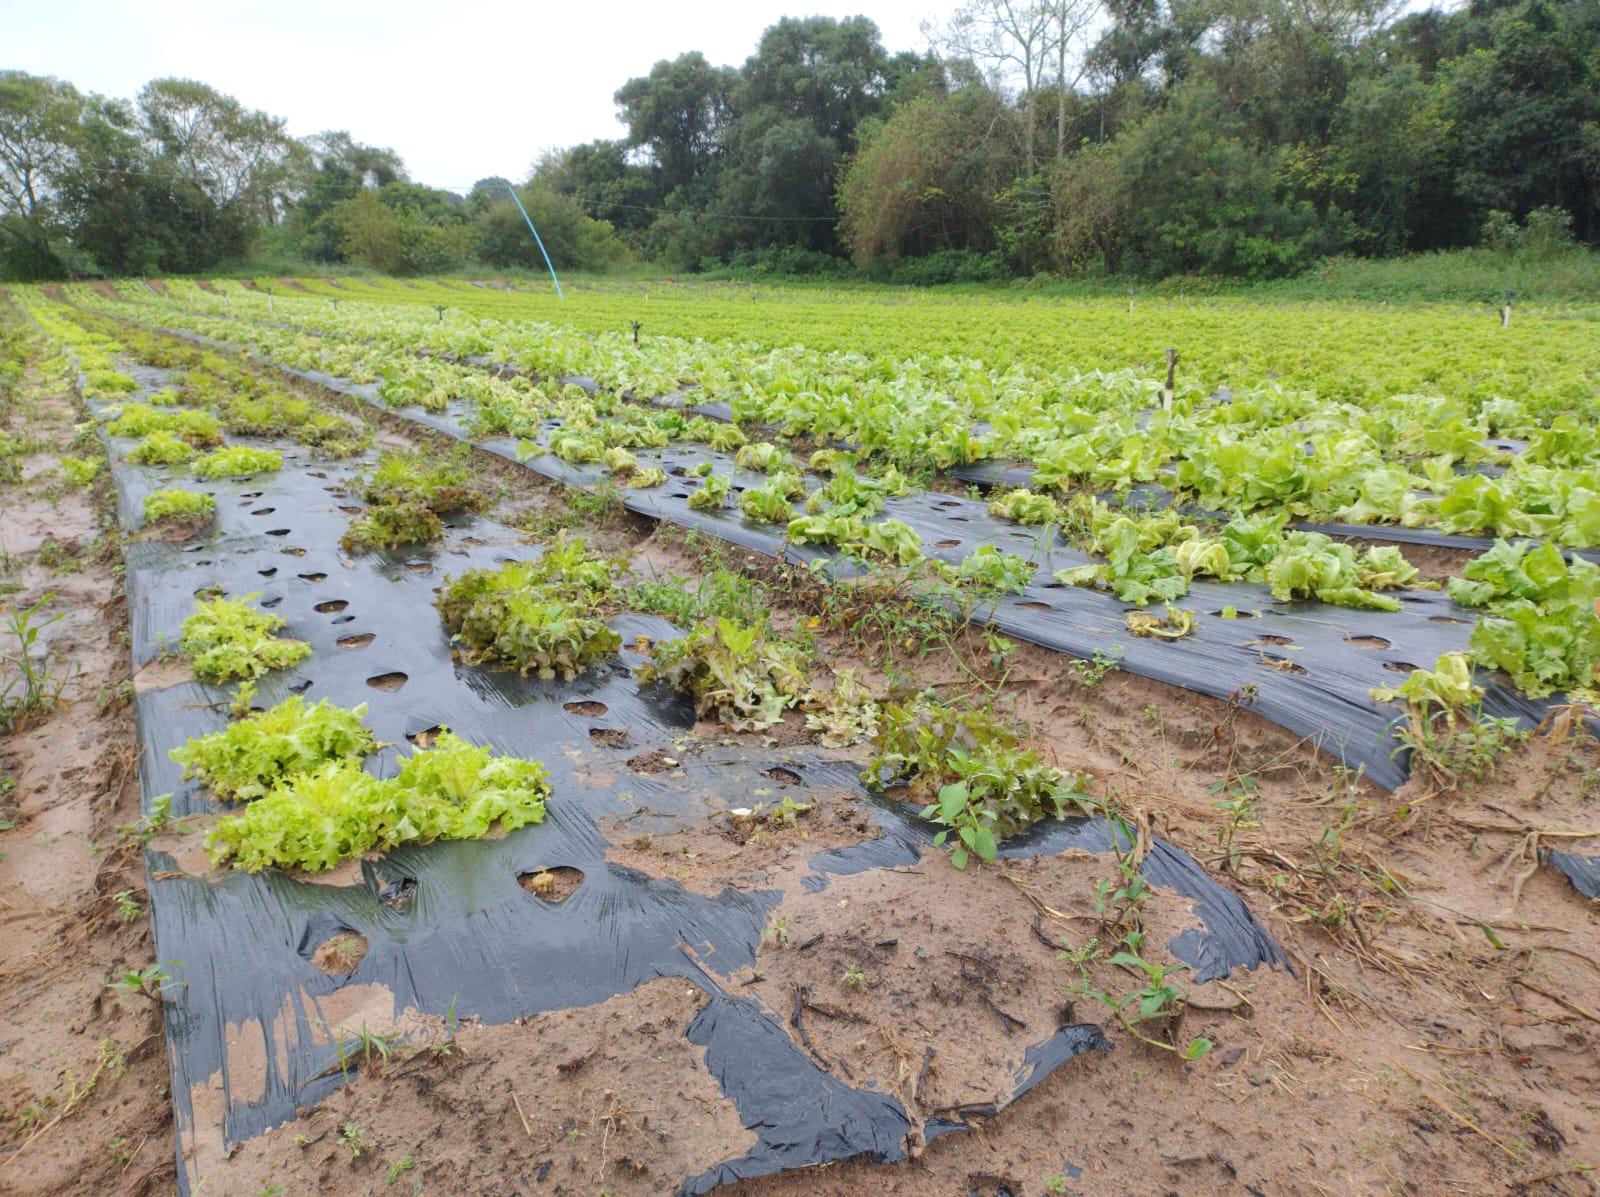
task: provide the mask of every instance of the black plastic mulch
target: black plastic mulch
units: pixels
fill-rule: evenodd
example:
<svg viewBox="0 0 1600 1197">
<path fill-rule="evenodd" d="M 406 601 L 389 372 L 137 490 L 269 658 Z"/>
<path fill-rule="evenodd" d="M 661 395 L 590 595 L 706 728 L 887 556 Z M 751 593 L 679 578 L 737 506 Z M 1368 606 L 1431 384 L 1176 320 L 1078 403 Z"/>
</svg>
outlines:
<svg viewBox="0 0 1600 1197">
<path fill-rule="evenodd" d="M 820 1070 L 768 1010 L 723 985 L 734 971 L 752 965 L 776 892 L 726 892 L 711 899 L 607 861 L 600 819 L 616 819 L 634 832 L 662 832 L 772 798 L 771 769 L 779 763 L 813 795 L 844 794 L 868 808 L 882 837 L 817 857 L 806 885 L 821 888 L 830 876 L 908 863 L 928 847 L 931 831 L 893 804 L 874 803 L 851 766 L 806 754 L 706 744 L 679 749 L 694 717 L 681 697 L 633 681 L 637 636 L 660 641 L 678 632 L 654 617 L 621 615 L 614 622 L 626 645 L 616 661 L 565 684 L 470 668 L 455 662 L 432 605 L 435 588 L 457 571 L 538 553 L 509 530 L 480 519 L 457 519 L 443 543 L 411 554 L 344 555 L 334 546 L 359 503 L 346 492 L 360 462 L 321 463 L 286 445 L 282 471 L 241 482 L 197 483 L 182 468 L 133 466 L 122 460 L 129 442 L 108 439 L 124 523 L 137 526 L 143 493 L 164 484 L 212 492 L 219 506 L 214 527 L 189 544 L 132 543 L 126 559 L 138 665 L 172 645 L 198 594 L 256 595 L 316 651 L 303 665 L 262 679 L 256 703 L 267 707 L 290 693 L 368 707 L 367 722 L 386 745 L 367 766 L 385 776 L 413 738 L 445 725 L 472 741 L 546 762 L 555 792 L 547 821 L 494 839 L 403 848 L 364 865 L 358 885 L 304 883 L 280 872 L 188 874 L 170 854 L 146 850 L 157 958 L 173 971 L 164 1006 L 177 1131 L 180 1187 L 186 1192 L 205 1187 L 190 1165 L 204 1136 L 221 1135 L 204 1155 L 282 1122 L 344 1082 L 340 1028 L 331 1027 L 322 1004 L 345 986 L 381 985 L 393 994 L 394 1011 L 497 1021 L 602 1001 L 660 977 L 680 977 L 704 990 L 708 1002 L 686 1033 L 758 1142 L 750 1151 L 682 1182 L 681 1193 L 702 1193 L 737 1179 L 862 1155 L 881 1162 L 904 1158 L 911 1119 L 893 1096 L 851 1088 Z M 1148 878 L 1191 898 L 1198 923 L 1170 946 L 1203 979 L 1283 960 L 1243 903 L 1179 850 L 1160 842 L 1144 862 Z M 144 809 L 169 792 L 177 815 L 215 810 L 204 792 L 180 779 L 169 750 L 225 725 L 231 690 L 185 681 L 136 695 Z M 1012 1084 L 1013 1101 L 1078 1053 L 1110 1046 L 1096 1026 L 1061 1026 L 1027 1048 Z M 1007 856 L 1111 847 L 1108 825 L 1073 819 L 1004 845 Z M 341 931 L 359 931 L 370 948 L 350 976 L 330 977 L 310 964 L 317 947 Z M 580 869 L 584 882 L 564 902 L 547 903 L 518 884 L 520 874 L 559 865 Z M 664 774 L 636 773 L 626 762 L 652 747 L 672 747 L 680 766 Z M 195 1109 L 199 1094 L 222 1109 L 220 1128 Z M 150 391 L 167 381 L 163 371 L 133 369 Z M 928 1135 L 967 1129 L 967 1121 L 929 1123 Z M 255 1059 L 266 1077 L 241 1067 Z"/>
</svg>

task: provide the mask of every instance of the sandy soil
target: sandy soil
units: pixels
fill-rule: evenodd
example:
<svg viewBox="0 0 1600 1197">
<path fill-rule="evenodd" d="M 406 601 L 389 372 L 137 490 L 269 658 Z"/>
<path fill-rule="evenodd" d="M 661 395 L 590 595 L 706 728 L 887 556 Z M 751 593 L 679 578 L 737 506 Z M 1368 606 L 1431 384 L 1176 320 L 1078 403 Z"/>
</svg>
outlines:
<svg viewBox="0 0 1600 1197">
<path fill-rule="evenodd" d="M 40 617 L 61 616 L 43 630 L 61 685 L 57 702 L 0 739 L 0 820 L 0 915 L 6 933 L 0 937 L 0 1191 L 12 1194 L 168 1192 L 174 1175 L 164 1049 L 156 1004 L 107 990 L 108 979 L 149 963 L 152 954 L 138 841 L 118 829 L 139 816 L 132 729 L 123 683 L 127 680 L 126 611 L 112 567 L 119 553 L 113 541 L 101 540 L 101 513 L 109 511 L 109 483 L 102 476 L 91 490 L 65 488 L 55 470 L 54 452 L 70 452 L 77 411 L 65 393 L 29 394 L 11 420 L 51 448 L 51 455 L 28 461 L 23 482 L 0 488 L 0 523 L 8 611 L 47 598 Z M 16 653 L 16 639 L 5 637 L 0 652 Z M 31 374 L 24 383 L 30 392 L 40 381 Z"/>
</svg>

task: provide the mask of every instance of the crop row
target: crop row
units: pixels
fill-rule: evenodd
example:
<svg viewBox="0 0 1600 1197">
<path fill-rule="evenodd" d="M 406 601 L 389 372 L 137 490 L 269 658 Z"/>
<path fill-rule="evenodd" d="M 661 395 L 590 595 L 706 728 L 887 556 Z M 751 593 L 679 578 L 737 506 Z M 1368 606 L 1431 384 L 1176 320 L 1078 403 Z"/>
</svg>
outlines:
<svg viewBox="0 0 1600 1197">
<path fill-rule="evenodd" d="M 434 375 L 416 363 L 417 351 L 508 362 L 539 378 L 585 375 L 613 393 L 656 396 L 692 384 L 694 398 L 723 401 L 734 420 L 820 443 L 847 441 L 868 458 L 920 473 L 985 459 L 1027 461 L 1039 488 L 1119 493 L 1157 482 L 1185 501 L 1234 516 L 1262 512 L 1375 526 L 1400 524 L 1452 533 L 1548 537 L 1573 548 L 1600 545 L 1600 436 L 1583 406 L 1547 418 L 1525 399 L 1499 398 L 1475 404 L 1441 397 L 1388 397 L 1357 405 L 1270 384 L 1217 403 L 1193 387 L 1178 386 L 1171 411 L 1152 410 L 1160 393 L 1154 381 L 1126 371 L 1044 375 L 1019 368 L 993 372 L 978 362 L 928 358 L 871 360 L 798 348 L 755 354 L 738 347 L 653 337 L 636 346 L 620 333 L 591 338 L 568 329 L 354 304 L 339 308 L 304 298 L 280 301 L 236 289 L 220 297 L 174 284 L 172 301 L 141 297 L 156 319 L 252 345 L 278 360 L 382 384 L 382 394 L 397 405 L 451 397 L 435 394 Z M 485 388 L 460 378 L 454 384 L 470 395 Z"/>
</svg>

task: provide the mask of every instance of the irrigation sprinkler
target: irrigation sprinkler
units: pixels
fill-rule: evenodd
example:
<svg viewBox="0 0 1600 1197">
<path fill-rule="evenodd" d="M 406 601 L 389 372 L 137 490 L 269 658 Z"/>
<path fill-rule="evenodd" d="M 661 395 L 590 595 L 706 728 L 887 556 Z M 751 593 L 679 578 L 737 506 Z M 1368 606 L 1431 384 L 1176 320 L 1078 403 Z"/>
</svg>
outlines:
<svg viewBox="0 0 1600 1197">
<path fill-rule="evenodd" d="M 1169 413 L 1172 409 L 1175 387 L 1175 372 L 1180 356 L 1175 348 L 1168 348 L 1165 353 L 1167 370 L 1163 401 L 1163 409 Z"/>
<path fill-rule="evenodd" d="M 637 347 L 640 341 L 640 331 L 642 327 L 642 322 L 637 320 L 630 321 L 634 346 Z"/>
<path fill-rule="evenodd" d="M 441 324 L 443 320 L 443 314 L 446 309 L 446 305 L 438 304 L 434 306 L 438 316 L 438 320 Z"/>
<path fill-rule="evenodd" d="M 1511 322 L 1513 292 L 1508 290 L 1504 294 L 1504 301 L 1500 312 L 1501 324 L 1503 328 L 1509 327 Z"/>
</svg>

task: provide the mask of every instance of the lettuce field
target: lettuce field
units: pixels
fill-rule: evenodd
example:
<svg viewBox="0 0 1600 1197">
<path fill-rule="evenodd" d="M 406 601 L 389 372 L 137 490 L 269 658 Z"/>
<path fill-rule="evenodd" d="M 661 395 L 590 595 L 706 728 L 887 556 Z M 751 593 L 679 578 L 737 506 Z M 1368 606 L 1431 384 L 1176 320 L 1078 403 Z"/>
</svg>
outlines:
<svg viewBox="0 0 1600 1197">
<path fill-rule="evenodd" d="M 121 843 L 82 935 L 119 955 L 93 1080 L 53 1089 L 51 1044 L 21 1059 L 5 1093 L 19 1157 L 50 1179 L 73 1171 L 62 1122 L 125 1144 L 143 1133 L 142 1192 L 431 1191 L 854 1193 L 1384 1192 L 1586 1192 L 1600 1125 L 1591 1097 L 1600 871 L 1600 307 L 1290 302 L 1148 294 L 1068 300 L 1032 292 L 602 281 L 568 287 L 347 277 L 14 286 L 1 306 L 9 637 L 0 692 L 17 827 L 46 818 L 45 776 L 114 768 L 60 757 L 60 726 L 93 718 L 137 810 L 91 813 L 120 789 L 84 791 L 84 833 Z M 111 1094 L 148 1066 L 170 1100 L 116 1103 Z M 87 610 L 116 611 L 97 656 Z M 86 998 L 56 991 L 63 1025 Z"/>
</svg>

